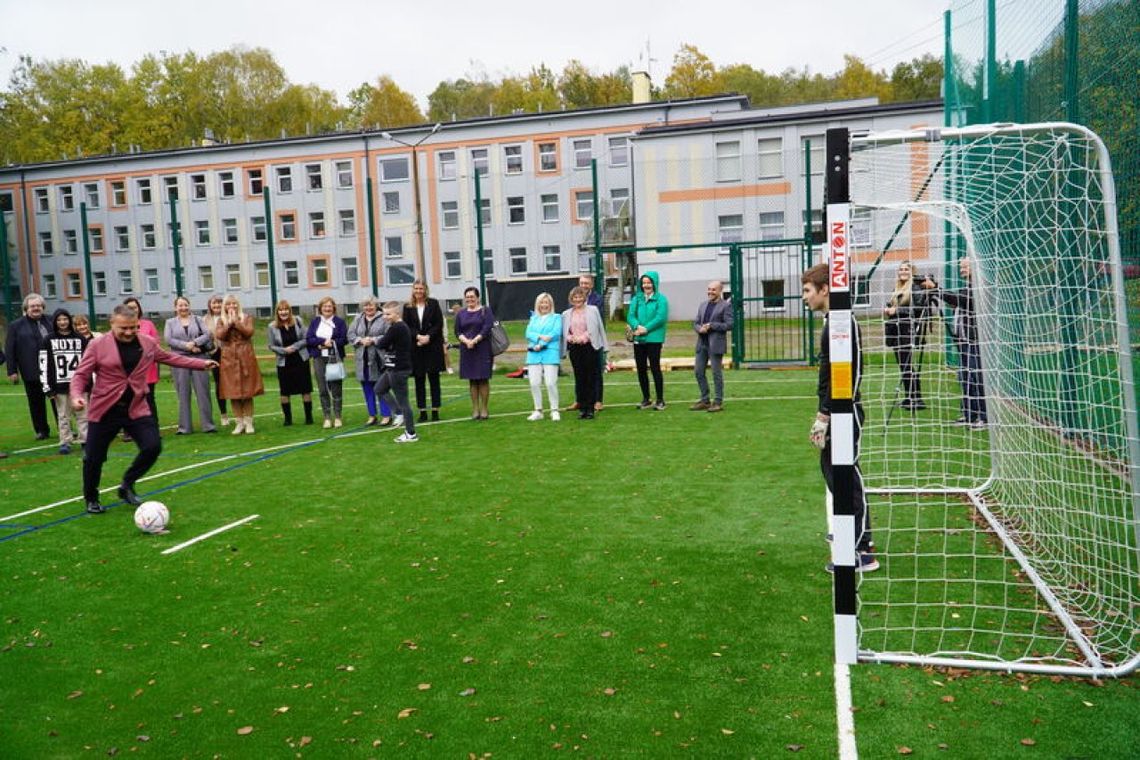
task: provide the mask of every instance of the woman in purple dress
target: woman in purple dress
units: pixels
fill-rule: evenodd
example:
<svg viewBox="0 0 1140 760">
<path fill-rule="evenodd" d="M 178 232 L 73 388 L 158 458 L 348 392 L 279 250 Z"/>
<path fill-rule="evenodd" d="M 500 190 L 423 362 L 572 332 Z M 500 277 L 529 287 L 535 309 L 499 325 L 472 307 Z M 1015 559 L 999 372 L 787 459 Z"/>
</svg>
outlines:
<svg viewBox="0 0 1140 760">
<path fill-rule="evenodd" d="M 465 307 L 458 312 L 455 321 L 455 331 L 460 344 L 460 377 L 468 380 L 474 420 L 488 420 L 489 385 L 492 369 L 492 358 L 490 335 L 494 321 L 494 316 L 490 308 L 481 305 L 479 289 L 469 286 L 464 292 Z"/>
</svg>

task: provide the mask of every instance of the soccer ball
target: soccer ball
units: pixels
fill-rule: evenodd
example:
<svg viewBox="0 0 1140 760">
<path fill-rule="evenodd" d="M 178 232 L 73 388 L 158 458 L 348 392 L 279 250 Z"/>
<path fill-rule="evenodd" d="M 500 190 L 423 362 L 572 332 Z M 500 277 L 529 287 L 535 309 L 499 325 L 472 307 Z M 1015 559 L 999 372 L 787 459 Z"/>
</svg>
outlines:
<svg viewBox="0 0 1140 760">
<path fill-rule="evenodd" d="M 134 521 L 137 527 L 145 533 L 156 534 L 161 532 L 166 528 L 170 517 L 168 508 L 162 503 L 158 501 L 146 501 L 137 508 L 134 515 Z"/>
</svg>

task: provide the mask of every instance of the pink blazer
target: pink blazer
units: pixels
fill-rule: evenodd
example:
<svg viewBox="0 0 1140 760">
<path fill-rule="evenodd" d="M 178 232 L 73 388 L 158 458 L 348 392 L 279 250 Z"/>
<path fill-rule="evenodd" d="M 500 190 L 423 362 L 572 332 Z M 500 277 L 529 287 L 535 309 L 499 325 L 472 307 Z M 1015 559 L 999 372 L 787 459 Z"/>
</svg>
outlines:
<svg viewBox="0 0 1140 760">
<path fill-rule="evenodd" d="M 139 334 L 146 335 L 158 341 L 159 335 L 155 324 L 150 320 L 144 318 L 139 320 Z M 147 383 L 154 384 L 159 381 L 159 372 L 158 363 L 152 364 L 147 374 Z"/>
<path fill-rule="evenodd" d="M 154 338 L 140 334 L 138 338 L 143 350 L 139 363 L 128 377 L 124 370 L 114 335 L 109 333 L 96 338 L 89 344 L 80 361 L 70 385 L 71 398 L 81 398 L 90 390 L 91 396 L 87 410 L 87 420 L 98 422 L 119 399 L 129 385 L 134 394 L 129 410 L 129 415 L 133 420 L 151 414 L 146 400 L 149 372 L 159 363 L 191 369 L 204 370 L 207 360 L 185 357 L 165 351 Z M 98 376 L 92 388 L 92 375 Z"/>
</svg>

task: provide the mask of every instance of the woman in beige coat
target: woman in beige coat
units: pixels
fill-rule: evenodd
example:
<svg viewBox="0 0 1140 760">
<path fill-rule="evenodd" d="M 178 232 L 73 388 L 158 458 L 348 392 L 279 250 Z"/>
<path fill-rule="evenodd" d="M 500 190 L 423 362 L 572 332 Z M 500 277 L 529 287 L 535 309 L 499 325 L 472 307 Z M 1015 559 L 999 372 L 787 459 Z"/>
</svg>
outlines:
<svg viewBox="0 0 1140 760">
<path fill-rule="evenodd" d="M 254 328 L 252 315 L 245 315 L 236 296 L 228 294 L 223 301 L 221 317 L 217 320 L 214 335 L 220 349 L 219 389 L 221 397 L 231 401 L 235 425 L 233 434 L 254 433 L 253 416 L 253 397 L 264 394 L 264 386 L 252 344 Z"/>
</svg>

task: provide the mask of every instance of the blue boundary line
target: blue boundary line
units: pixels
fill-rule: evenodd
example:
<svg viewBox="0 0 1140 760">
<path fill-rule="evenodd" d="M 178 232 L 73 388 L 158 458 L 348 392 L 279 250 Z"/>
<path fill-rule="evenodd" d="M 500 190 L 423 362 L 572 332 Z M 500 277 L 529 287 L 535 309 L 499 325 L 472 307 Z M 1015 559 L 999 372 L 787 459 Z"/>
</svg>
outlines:
<svg viewBox="0 0 1140 760">
<path fill-rule="evenodd" d="M 257 457 L 228 466 L 222 469 L 177 482 L 140 495 L 150 496 L 199 482 L 255 464 L 322 443 L 338 436 L 334 435 L 326 438 L 304 443 L 263 454 Z M 56 519 L 42 525 L 27 527 L 15 533 L 0 537 L 0 544 L 8 541 L 51 527 L 89 516 L 85 510 L 77 513 Z M 109 510 L 126 503 L 119 501 L 106 507 Z"/>
</svg>

